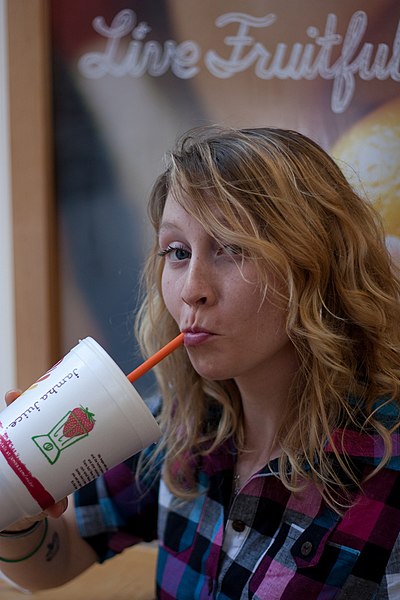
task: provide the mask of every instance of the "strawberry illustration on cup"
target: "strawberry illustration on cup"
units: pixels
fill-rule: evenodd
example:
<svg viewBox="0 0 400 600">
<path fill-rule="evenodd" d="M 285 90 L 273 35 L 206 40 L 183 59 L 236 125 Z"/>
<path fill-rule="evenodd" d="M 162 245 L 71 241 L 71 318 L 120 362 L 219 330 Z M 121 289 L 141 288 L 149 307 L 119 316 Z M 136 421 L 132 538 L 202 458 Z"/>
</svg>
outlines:
<svg viewBox="0 0 400 600">
<path fill-rule="evenodd" d="M 62 451 L 84 438 L 86 438 L 93 429 L 95 425 L 95 415 L 87 407 L 81 406 L 74 408 L 70 411 L 46 434 L 33 436 L 32 440 L 45 456 L 52 465 L 58 460 Z"/>
<path fill-rule="evenodd" d="M 63 427 L 63 435 L 68 438 L 70 438 L 83 435 L 83 434 L 88 433 L 92 430 L 95 424 L 94 413 L 91 413 L 87 407 L 85 409 L 81 404 L 80 407 L 73 409 L 69 414 L 67 421 Z"/>
</svg>

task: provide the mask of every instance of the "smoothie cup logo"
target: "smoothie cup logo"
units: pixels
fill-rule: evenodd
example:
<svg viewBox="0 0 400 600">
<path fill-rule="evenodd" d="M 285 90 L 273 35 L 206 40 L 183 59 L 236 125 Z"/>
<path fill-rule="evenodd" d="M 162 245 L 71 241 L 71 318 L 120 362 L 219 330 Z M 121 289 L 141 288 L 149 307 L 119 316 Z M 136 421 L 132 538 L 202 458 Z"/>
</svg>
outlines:
<svg viewBox="0 0 400 600">
<path fill-rule="evenodd" d="M 32 437 L 33 441 L 52 465 L 58 460 L 62 451 L 89 435 L 95 424 L 94 413 L 90 412 L 88 408 L 81 405 L 67 412 L 47 434 L 37 435 Z"/>
</svg>

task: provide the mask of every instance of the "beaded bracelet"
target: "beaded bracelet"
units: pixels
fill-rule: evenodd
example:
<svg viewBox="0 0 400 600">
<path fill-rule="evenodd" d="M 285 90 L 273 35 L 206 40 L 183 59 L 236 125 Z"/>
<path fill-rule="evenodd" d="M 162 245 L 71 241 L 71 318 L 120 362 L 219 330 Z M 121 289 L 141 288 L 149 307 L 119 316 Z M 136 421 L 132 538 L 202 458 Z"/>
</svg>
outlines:
<svg viewBox="0 0 400 600">
<path fill-rule="evenodd" d="M 45 517 L 44 522 L 45 525 L 43 534 L 37 546 L 30 552 L 26 555 L 20 558 L 16 559 L 9 559 L 0 557 L 0 561 L 8 563 L 15 563 L 22 562 L 28 559 L 38 552 L 44 543 L 47 534 L 48 528 L 48 519 Z M 40 521 L 36 523 L 32 527 L 25 531 L 25 532 L 22 536 L 18 536 L 18 531 L 16 537 L 23 537 L 27 531 L 32 531 L 36 529 L 38 525 L 42 522 Z M 8 535 L 5 536 L 8 537 Z"/>
</svg>

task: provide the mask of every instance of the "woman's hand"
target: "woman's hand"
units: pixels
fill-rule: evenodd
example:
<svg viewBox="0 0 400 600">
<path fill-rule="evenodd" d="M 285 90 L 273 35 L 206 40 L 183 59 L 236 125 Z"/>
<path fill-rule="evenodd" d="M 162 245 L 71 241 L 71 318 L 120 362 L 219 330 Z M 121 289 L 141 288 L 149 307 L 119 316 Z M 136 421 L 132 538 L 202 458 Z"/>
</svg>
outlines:
<svg viewBox="0 0 400 600">
<path fill-rule="evenodd" d="M 5 395 L 5 401 L 7 406 L 8 406 L 20 396 L 22 392 L 19 390 L 9 390 Z"/>
<path fill-rule="evenodd" d="M 65 498 L 51 506 L 41 513 L 33 517 L 25 517 L 10 526 L 6 531 L 19 531 L 30 528 L 35 522 L 45 519 L 48 516 L 55 518 L 59 517 L 66 511 L 68 504 L 68 499 Z M 10 390 L 5 395 L 5 400 L 7 407 L 20 396 L 22 392 L 19 390 Z"/>
</svg>

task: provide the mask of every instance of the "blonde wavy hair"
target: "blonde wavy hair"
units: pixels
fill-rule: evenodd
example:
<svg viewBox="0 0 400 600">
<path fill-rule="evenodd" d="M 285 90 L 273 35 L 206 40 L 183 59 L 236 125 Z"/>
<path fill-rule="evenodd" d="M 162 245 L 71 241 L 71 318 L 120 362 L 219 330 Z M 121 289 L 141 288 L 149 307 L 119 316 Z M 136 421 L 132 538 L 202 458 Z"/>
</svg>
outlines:
<svg viewBox="0 0 400 600">
<path fill-rule="evenodd" d="M 298 132 L 273 128 L 241 129 L 204 128 L 187 133 L 168 156 L 166 169 L 155 183 L 149 202 L 149 216 L 157 237 L 167 195 L 172 190 L 175 199 L 221 243 L 238 246 L 246 260 L 254 260 L 261 290 L 266 293 L 270 270 L 286 283 L 287 332 L 298 353 L 300 366 L 291 390 L 291 401 L 277 439 L 283 451 L 279 461 L 281 479 L 290 490 L 299 490 L 304 480 L 314 480 L 328 503 L 340 512 L 345 494 L 345 482 L 361 485 L 340 441 L 332 435 L 336 430 L 357 429 L 382 437 L 385 452 L 377 471 L 387 463 L 392 452 L 391 435 L 399 423 L 387 428 L 376 415 L 376 398 L 397 404 L 400 378 L 400 327 L 399 280 L 386 248 L 380 220 L 370 204 L 356 194 L 333 159 L 314 142 Z M 233 436 L 239 449 L 245 446 L 240 395 L 233 381 L 210 381 L 199 376 L 191 366 L 184 348 L 180 348 L 157 366 L 156 373 L 163 400 L 160 421 L 164 434 L 160 449 L 165 459 L 165 476 L 169 486 L 177 496 L 187 497 L 195 493 L 194 463 L 199 456 L 212 451 Z M 144 355 L 150 355 L 180 332 L 166 309 L 161 292 L 163 263 L 156 240 L 144 271 L 145 297 L 138 315 L 136 332 Z M 335 467 L 326 450 L 327 442 L 331 445 L 337 462 Z"/>
</svg>

